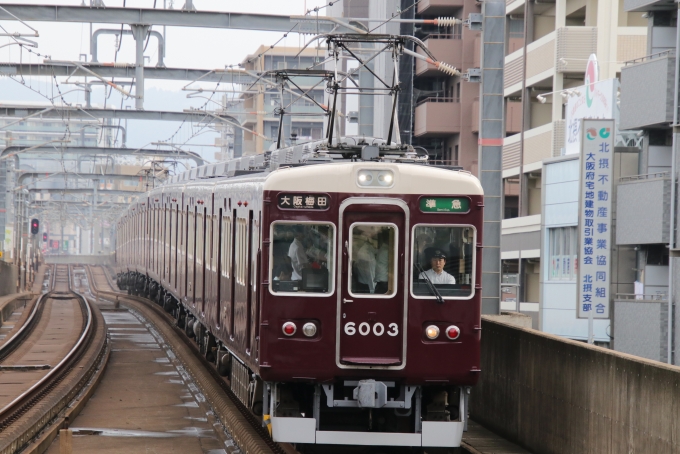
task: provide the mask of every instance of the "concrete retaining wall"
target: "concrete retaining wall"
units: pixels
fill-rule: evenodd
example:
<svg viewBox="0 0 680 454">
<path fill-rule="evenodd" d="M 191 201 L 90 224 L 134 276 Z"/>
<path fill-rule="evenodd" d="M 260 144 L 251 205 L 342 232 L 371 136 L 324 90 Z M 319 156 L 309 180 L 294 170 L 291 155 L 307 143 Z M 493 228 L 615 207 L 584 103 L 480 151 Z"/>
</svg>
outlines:
<svg viewBox="0 0 680 454">
<path fill-rule="evenodd" d="M 631 453 L 680 454 L 680 368 L 535 331 L 517 327 L 483 318 L 481 380 L 473 390 L 470 412 L 473 419 L 535 453 L 574 454 L 610 454 Z"/>
<path fill-rule="evenodd" d="M 0 260 L 0 296 L 2 296 L 14 293 L 17 291 L 18 268 L 14 265 Z"/>
</svg>

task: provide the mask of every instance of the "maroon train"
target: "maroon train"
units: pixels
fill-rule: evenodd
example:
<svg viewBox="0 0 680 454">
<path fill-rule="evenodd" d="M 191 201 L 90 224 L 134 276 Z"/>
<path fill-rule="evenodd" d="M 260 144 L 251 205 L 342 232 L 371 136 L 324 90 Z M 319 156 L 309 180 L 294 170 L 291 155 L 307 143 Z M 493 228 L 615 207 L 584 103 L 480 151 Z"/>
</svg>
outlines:
<svg viewBox="0 0 680 454">
<path fill-rule="evenodd" d="M 144 195 L 123 214 L 117 228 L 117 270 L 119 287 L 153 299 L 169 311 L 223 375 L 228 375 L 235 395 L 267 424 L 275 441 L 296 443 L 401 446 L 459 446 L 464 428 L 468 390 L 478 381 L 480 360 L 481 240 L 483 193 L 479 181 L 467 172 L 430 165 L 409 146 L 385 145 L 384 141 L 346 138 L 330 149 L 324 141 L 274 151 L 267 159 L 245 158 L 196 170 Z"/>
</svg>

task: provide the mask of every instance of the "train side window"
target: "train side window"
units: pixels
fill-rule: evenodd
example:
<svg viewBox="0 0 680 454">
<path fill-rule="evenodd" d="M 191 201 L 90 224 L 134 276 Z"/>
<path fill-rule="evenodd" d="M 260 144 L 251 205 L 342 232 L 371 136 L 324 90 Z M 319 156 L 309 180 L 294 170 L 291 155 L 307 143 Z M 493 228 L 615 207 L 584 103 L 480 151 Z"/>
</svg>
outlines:
<svg viewBox="0 0 680 454">
<path fill-rule="evenodd" d="M 396 272 L 397 241 L 398 235 L 397 226 L 393 224 L 355 223 L 350 228 L 350 261 L 351 265 L 348 270 L 350 274 L 349 284 L 351 296 L 371 295 L 372 298 L 381 296 L 390 297 L 396 293 Z"/>
<path fill-rule="evenodd" d="M 469 299 L 474 296 L 475 278 L 475 257 L 476 231 L 473 226 L 429 225 L 418 224 L 413 228 L 412 275 L 411 291 L 414 298 L 433 299 L 440 297 L 444 299 Z"/>
<path fill-rule="evenodd" d="M 222 250 L 221 255 L 222 260 L 221 267 L 221 272 L 224 277 L 230 277 L 231 260 L 232 252 L 231 244 L 232 240 L 232 225 L 231 218 L 225 215 L 222 219 L 222 227 L 223 231 L 221 243 Z"/>
<path fill-rule="evenodd" d="M 334 290 L 335 225 L 328 223 L 303 223 L 277 222 L 272 224 L 271 231 L 272 244 L 270 250 L 270 292 L 281 294 L 292 293 L 298 295 L 302 293 L 313 294 L 331 294 Z"/>
</svg>

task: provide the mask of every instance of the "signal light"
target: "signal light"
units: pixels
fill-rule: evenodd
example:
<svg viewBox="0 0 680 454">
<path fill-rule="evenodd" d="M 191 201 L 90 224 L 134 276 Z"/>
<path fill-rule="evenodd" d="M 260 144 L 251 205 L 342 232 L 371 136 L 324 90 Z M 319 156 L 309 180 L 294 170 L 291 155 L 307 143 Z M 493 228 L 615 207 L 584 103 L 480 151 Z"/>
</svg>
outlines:
<svg viewBox="0 0 680 454">
<path fill-rule="evenodd" d="M 295 334 L 296 330 L 296 325 L 292 322 L 285 322 L 282 328 L 283 333 L 287 336 L 291 336 Z"/>
<path fill-rule="evenodd" d="M 48 235 L 45 231 L 43 234 L 43 242 L 47 242 L 48 236 Z"/>
<path fill-rule="evenodd" d="M 426 329 L 425 333 L 428 338 L 428 339 L 432 340 L 436 339 L 439 335 L 440 331 L 438 327 L 435 325 L 431 325 L 426 328 Z"/>
<path fill-rule="evenodd" d="M 457 339 L 460 335 L 460 330 L 457 326 L 453 325 L 452 325 L 448 327 L 447 326 L 446 333 L 447 337 L 452 340 L 453 340 Z"/>
<path fill-rule="evenodd" d="M 37 219 L 32 219 L 31 222 L 31 233 L 34 234 L 38 234 L 39 232 L 39 220 Z"/>
</svg>

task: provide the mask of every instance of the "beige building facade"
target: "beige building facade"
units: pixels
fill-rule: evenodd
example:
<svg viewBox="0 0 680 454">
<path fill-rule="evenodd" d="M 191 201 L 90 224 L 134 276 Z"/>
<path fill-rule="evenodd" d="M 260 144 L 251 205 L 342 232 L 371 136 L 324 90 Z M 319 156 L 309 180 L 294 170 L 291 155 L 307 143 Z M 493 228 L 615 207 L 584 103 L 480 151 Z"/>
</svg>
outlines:
<svg viewBox="0 0 680 454">
<path fill-rule="evenodd" d="M 647 55 L 647 20 L 638 13 L 624 12 L 622 0 L 557 0 L 550 2 L 526 2 L 522 0 L 508 0 L 506 4 L 507 27 L 504 91 L 506 102 L 506 136 L 503 147 L 503 181 L 505 192 L 505 218 L 502 224 L 503 295 L 502 310 L 519 310 L 532 315 L 537 328 L 540 305 L 541 235 L 543 161 L 564 155 L 565 142 L 565 105 L 570 96 L 578 93 L 578 87 L 583 86 L 586 66 L 591 54 L 595 54 L 599 64 L 599 80 L 618 78 L 624 62 Z"/>
</svg>

